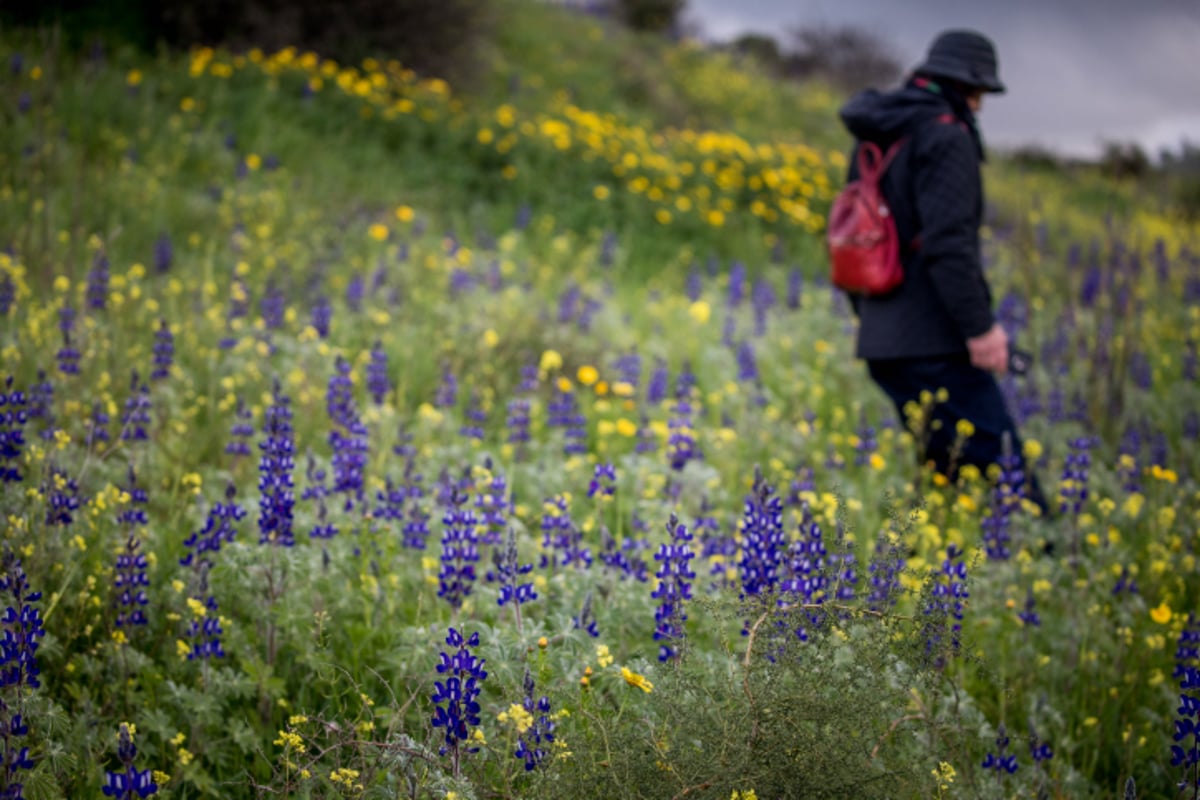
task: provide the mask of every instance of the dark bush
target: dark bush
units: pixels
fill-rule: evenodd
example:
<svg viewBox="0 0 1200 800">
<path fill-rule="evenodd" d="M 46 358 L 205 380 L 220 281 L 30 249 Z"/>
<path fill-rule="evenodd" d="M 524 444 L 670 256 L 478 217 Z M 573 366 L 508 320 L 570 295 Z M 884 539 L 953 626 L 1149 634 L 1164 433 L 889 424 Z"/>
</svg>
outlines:
<svg viewBox="0 0 1200 800">
<path fill-rule="evenodd" d="M 686 0 L 612 0 L 612 5 L 618 17 L 631 28 L 654 33 L 665 33 L 678 27 L 683 12 L 686 6 Z"/>
<path fill-rule="evenodd" d="M 779 44 L 773 37 L 757 34 L 744 34 L 733 41 L 730 45 L 731 49 L 739 55 L 753 59 L 772 72 L 778 74 L 782 72 L 783 64 L 783 56 Z"/>
<path fill-rule="evenodd" d="M 888 43 L 878 36 L 862 28 L 850 25 L 842 26 L 820 25 L 798 28 L 791 32 L 793 49 L 785 58 L 785 71 L 788 76 L 801 79 L 822 78 L 847 91 L 853 91 L 871 86 L 881 88 L 898 80 L 902 73 L 901 63 Z"/>
<path fill-rule="evenodd" d="M 317 0 L 174 0 L 164 3 L 147 0 L 109 0 L 100 3 L 83 0 L 45 0 L 39 3 L 16 4 L 16 10 L 5 12 L 14 24 L 60 23 L 74 34 L 83 29 L 117 34 L 128 40 L 148 45 L 160 42 L 179 48 L 203 43 L 245 50 L 256 46 L 269 51 L 291 45 L 346 62 L 355 62 L 366 56 L 394 58 L 423 75 L 444 77 L 458 83 L 468 82 L 478 71 L 496 9 L 493 0 L 342 0 L 336 4 Z"/>
<path fill-rule="evenodd" d="M 1103 172 L 1110 177 L 1117 179 L 1131 179 L 1138 180 L 1147 176 L 1151 169 L 1151 162 L 1144 149 L 1138 143 L 1109 141 L 1104 146 L 1100 161 L 1100 165 Z"/>
</svg>

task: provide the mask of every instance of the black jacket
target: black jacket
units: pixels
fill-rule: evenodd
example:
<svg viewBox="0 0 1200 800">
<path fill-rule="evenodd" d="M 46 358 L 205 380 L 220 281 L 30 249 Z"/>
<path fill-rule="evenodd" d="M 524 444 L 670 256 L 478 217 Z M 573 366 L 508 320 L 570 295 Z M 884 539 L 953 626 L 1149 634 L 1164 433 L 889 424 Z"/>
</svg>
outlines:
<svg viewBox="0 0 1200 800">
<path fill-rule="evenodd" d="M 983 206 L 980 164 L 984 153 L 971 115 L 962 101 L 935 85 L 925 88 L 912 83 L 888 94 L 870 90 L 855 95 L 840 111 L 841 120 L 858 141 L 875 141 L 884 150 L 900 137 L 908 137 L 880 183 L 893 214 L 901 242 L 905 279 L 899 288 L 885 297 L 850 298 L 860 321 L 856 353 L 865 360 L 964 354 L 967 339 L 985 333 L 994 323 L 991 292 L 982 271 L 979 237 Z M 857 143 L 851 158 L 849 179 L 857 178 Z"/>
</svg>

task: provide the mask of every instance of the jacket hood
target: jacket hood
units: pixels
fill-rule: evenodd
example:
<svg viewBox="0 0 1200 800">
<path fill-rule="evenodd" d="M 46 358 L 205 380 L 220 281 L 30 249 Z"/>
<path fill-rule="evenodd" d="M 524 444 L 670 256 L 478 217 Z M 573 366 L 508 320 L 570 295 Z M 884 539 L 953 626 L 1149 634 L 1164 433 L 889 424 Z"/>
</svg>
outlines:
<svg viewBox="0 0 1200 800">
<path fill-rule="evenodd" d="M 860 92 L 852 97 L 839 111 L 839 115 L 846 128 L 856 139 L 885 145 L 903 136 L 920 123 L 952 111 L 951 104 L 945 99 L 931 92 L 907 85 L 900 89 L 886 93 L 871 89 Z"/>
</svg>

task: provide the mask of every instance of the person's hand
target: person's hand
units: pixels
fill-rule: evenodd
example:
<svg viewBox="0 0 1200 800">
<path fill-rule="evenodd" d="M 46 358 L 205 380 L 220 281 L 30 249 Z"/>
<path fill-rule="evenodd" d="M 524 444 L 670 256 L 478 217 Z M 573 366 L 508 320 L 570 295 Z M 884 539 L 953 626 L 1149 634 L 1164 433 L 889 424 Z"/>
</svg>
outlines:
<svg viewBox="0 0 1200 800">
<path fill-rule="evenodd" d="M 997 322 L 984 334 L 967 340 L 971 363 L 978 368 L 998 374 L 1003 374 L 1007 371 L 1009 352 L 1008 336 L 1004 329 Z"/>
</svg>

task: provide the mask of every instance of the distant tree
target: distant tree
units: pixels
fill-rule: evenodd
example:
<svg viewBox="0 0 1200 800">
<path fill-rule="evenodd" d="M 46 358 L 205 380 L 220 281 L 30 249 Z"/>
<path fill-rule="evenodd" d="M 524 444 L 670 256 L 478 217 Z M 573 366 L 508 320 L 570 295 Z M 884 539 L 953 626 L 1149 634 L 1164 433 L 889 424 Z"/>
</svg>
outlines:
<svg viewBox="0 0 1200 800">
<path fill-rule="evenodd" d="M 853 91 L 871 86 L 880 87 L 896 82 L 902 74 L 902 66 L 891 45 L 875 34 L 861 27 L 852 25 L 836 26 L 816 25 L 793 29 L 790 33 L 792 47 L 784 60 L 785 71 L 789 76 L 800 79 L 824 78 L 845 91 Z"/>
<path fill-rule="evenodd" d="M 658 33 L 667 33 L 677 28 L 686 7 L 686 0 L 611 0 L 619 18 L 632 29 Z"/>
<path fill-rule="evenodd" d="M 770 36 L 758 34 L 745 34 L 730 42 L 730 48 L 736 53 L 753 59 L 769 70 L 775 73 L 782 73 L 784 58 L 777 40 Z"/>
<path fill-rule="evenodd" d="M 1109 141 L 1104 144 L 1100 161 L 1101 170 L 1107 175 L 1116 179 L 1141 179 L 1147 176 L 1151 169 L 1151 161 L 1142 146 L 1134 142 Z"/>
</svg>

